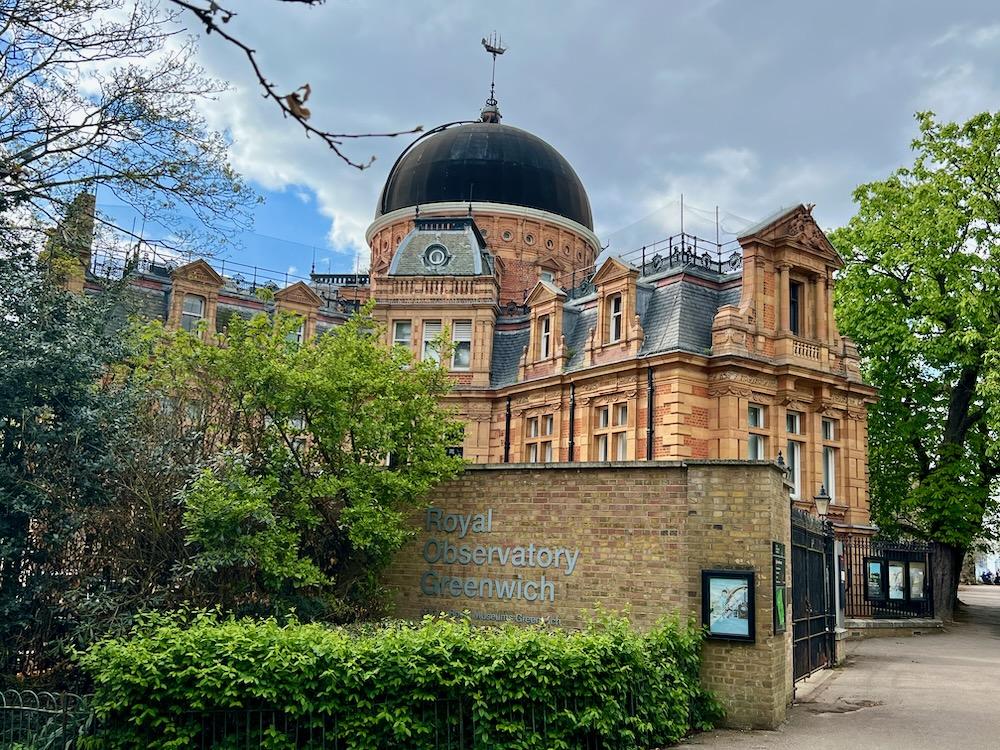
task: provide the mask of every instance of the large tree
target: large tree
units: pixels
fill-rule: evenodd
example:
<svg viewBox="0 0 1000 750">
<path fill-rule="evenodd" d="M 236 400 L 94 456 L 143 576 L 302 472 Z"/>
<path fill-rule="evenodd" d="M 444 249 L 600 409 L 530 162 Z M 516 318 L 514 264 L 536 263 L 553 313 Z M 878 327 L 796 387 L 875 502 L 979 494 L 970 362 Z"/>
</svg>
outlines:
<svg viewBox="0 0 1000 750">
<path fill-rule="evenodd" d="M 460 443 L 460 425 L 438 402 L 451 387 L 446 372 L 434 362 L 414 362 L 402 348 L 386 349 L 372 320 L 363 314 L 318 337 L 299 343 L 297 317 L 260 315 L 247 322 L 235 315 L 219 338 L 179 331 L 169 332 L 154 324 L 143 329 L 144 348 L 123 376 L 142 396 L 138 431 L 118 452 L 115 493 L 118 501 L 99 524 L 112 580 L 126 583 L 110 593 L 123 598 L 125 612 L 142 602 L 171 607 L 181 600 L 243 613 L 272 614 L 295 609 L 303 616 L 338 621 L 369 616 L 382 610 L 378 574 L 408 535 L 406 517 L 434 484 L 457 473 L 463 460 L 449 455 L 448 447 Z"/>
<path fill-rule="evenodd" d="M 195 217 L 198 230 L 187 234 L 217 241 L 234 227 L 246 225 L 253 195 L 228 164 L 226 139 L 208 128 L 200 110 L 225 87 L 207 77 L 195 62 L 193 43 L 180 37 L 179 9 L 169 10 L 145 0 L 0 0 L 0 179 L 9 209 L 22 208 L 4 221 L 26 228 L 30 216 L 38 227 L 56 222 L 77 194 L 102 189 L 115 196 L 106 200 L 131 205 L 147 222 L 155 222 L 177 236 L 192 228 L 190 217 Z"/>
<path fill-rule="evenodd" d="M 128 423 L 129 404 L 121 390 L 107 387 L 107 369 L 126 357 L 123 339 L 114 331 L 119 314 L 114 290 L 99 298 L 71 294 L 52 281 L 49 267 L 39 267 L 30 252 L 0 252 L 0 423 L 0 675 L 12 674 L 27 654 L 40 663 L 43 659 L 39 647 L 58 636 L 64 623 L 63 606 L 74 573 L 92 561 L 86 538 L 88 522 L 97 508 L 107 502 L 106 484 L 114 468 L 113 446 Z"/>
<path fill-rule="evenodd" d="M 962 559 L 969 547 L 996 534 L 988 522 L 996 508 L 995 496 L 1000 468 L 997 396 L 1000 379 L 1000 114 L 983 113 L 962 124 L 938 122 L 930 112 L 917 115 L 920 135 L 913 143 L 915 163 L 854 191 L 859 210 L 847 225 L 830 236 L 847 262 L 837 286 L 836 307 L 840 329 L 857 342 L 868 380 L 880 389 L 880 399 L 871 411 L 869 444 L 873 517 L 883 530 L 937 542 L 934 560 L 935 605 L 939 615 L 949 619 L 955 606 Z"/>
</svg>

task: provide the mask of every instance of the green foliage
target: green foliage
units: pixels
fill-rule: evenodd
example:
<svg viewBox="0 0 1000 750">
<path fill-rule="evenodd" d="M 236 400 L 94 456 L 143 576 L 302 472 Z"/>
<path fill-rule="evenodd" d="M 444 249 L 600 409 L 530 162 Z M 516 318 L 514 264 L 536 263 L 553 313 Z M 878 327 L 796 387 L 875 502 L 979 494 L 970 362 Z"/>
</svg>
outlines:
<svg viewBox="0 0 1000 750">
<path fill-rule="evenodd" d="M 435 737 L 456 735 L 460 716 L 479 747 L 553 750 L 582 747 L 596 738 L 609 747 L 650 747 L 675 742 L 693 730 L 709 728 L 720 716 L 719 705 L 699 684 L 701 631 L 666 619 L 646 635 L 635 632 L 624 619 L 605 617 L 580 632 L 516 628 L 477 628 L 464 621 L 426 619 L 419 626 L 396 624 L 348 630 L 306 624 L 224 619 L 202 612 L 183 622 L 180 617 L 150 616 L 125 639 L 103 641 L 80 657 L 95 686 L 94 708 L 104 728 L 99 747 L 183 748 L 198 744 L 204 721 L 215 711 L 231 709 L 230 730 L 244 741 L 257 738 L 259 714 L 244 712 L 270 708 L 278 712 L 272 725 L 269 713 L 260 728 L 264 747 L 285 748 L 308 746 L 282 730 L 285 718 L 327 727 L 326 744 L 353 749 L 436 748 Z"/>
<path fill-rule="evenodd" d="M 306 507 L 283 508 L 274 503 L 281 491 L 274 477 L 251 477 L 239 463 L 226 462 L 220 471 L 205 468 L 183 495 L 183 524 L 186 534 L 185 540 L 193 553 L 191 566 L 197 573 L 215 576 L 227 569 L 255 569 L 263 576 L 268 587 L 276 587 L 286 582 L 296 586 L 329 583 L 313 562 L 298 555 L 301 544 L 298 524 L 315 527 L 320 520 Z"/>
<path fill-rule="evenodd" d="M 60 667 L 67 644 L 87 644 L 107 634 L 127 632 L 137 612 L 202 604 L 241 614 L 284 614 L 294 610 L 302 618 L 345 622 L 378 614 L 384 602 L 377 574 L 408 536 L 404 519 L 436 482 L 456 475 L 463 463 L 445 451 L 454 444 L 460 426 L 438 403 L 451 385 L 443 369 L 381 346 L 375 324 L 365 315 L 300 346 L 287 336 L 299 323 L 294 317 L 234 319 L 225 334 L 167 332 L 157 323 L 122 331 L 129 304 L 126 285 L 89 297 L 61 290 L 51 269 L 25 253 L 0 257 L 0 450 L 0 674 L 18 673 L 28 653 L 35 671 Z M 397 459 L 391 468 L 383 464 L 389 453 Z"/>
<path fill-rule="evenodd" d="M 463 462 L 446 454 L 461 426 L 438 403 L 451 387 L 445 371 L 432 362 L 414 362 L 402 349 L 388 350 L 380 342 L 380 332 L 366 312 L 322 336 L 299 345 L 288 335 L 302 322 L 294 316 L 232 318 L 225 332 L 213 338 L 183 331 L 168 332 L 156 323 L 138 329 L 141 351 L 124 377 L 144 395 L 149 438 L 137 453 L 152 470 L 173 478 L 137 498 L 137 515 L 181 535 L 183 548 L 178 552 L 176 539 L 166 547 L 171 554 L 150 562 L 150 568 L 163 570 L 166 589 L 183 593 L 184 600 L 240 613 L 279 614 L 294 610 L 307 617 L 341 620 L 372 615 L 381 605 L 377 574 L 409 536 L 404 520 L 434 484 L 457 474 Z M 122 483 L 127 486 L 138 484 L 134 475 Z"/>
<path fill-rule="evenodd" d="M 1000 171 L 1000 114 L 983 113 L 962 124 L 936 122 L 931 112 L 917 115 L 921 136 L 914 141 L 915 165 L 895 171 L 887 179 L 860 186 L 854 196 L 860 208 L 848 225 L 830 236 L 848 263 L 835 288 L 839 329 L 857 342 L 867 380 L 880 389 L 880 401 L 870 411 L 869 442 L 873 517 L 884 530 L 912 534 L 949 545 L 960 553 L 982 537 L 995 534 L 983 523 L 995 510 L 995 487 L 1000 468 L 997 455 L 1000 418 L 1000 361 Z"/>
<path fill-rule="evenodd" d="M 126 355 L 125 343 L 114 331 L 117 295 L 111 290 L 99 299 L 72 294 L 50 283 L 46 269 L 39 267 L 30 253 L 13 251 L 0 255 L 0 422 L 0 673 L 15 672 L 19 665 L 18 654 L 33 639 L 34 658 L 40 662 L 73 620 L 67 600 L 65 571 L 77 569 L 89 556 L 86 519 L 106 503 L 105 484 L 114 467 L 112 445 L 129 424 L 130 399 L 103 379 L 108 367 Z"/>
</svg>

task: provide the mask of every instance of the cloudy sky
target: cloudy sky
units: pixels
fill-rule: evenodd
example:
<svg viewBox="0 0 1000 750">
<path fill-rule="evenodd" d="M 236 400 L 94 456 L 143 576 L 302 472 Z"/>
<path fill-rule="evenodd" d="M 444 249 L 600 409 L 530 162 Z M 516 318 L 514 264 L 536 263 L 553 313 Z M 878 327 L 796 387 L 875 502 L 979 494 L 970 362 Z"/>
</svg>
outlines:
<svg viewBox="0 0 1000 750">
<path fill-rule="evenodd" d="M 814 201 L 820 225 L 831 229 L 851 217 L 853 188 L 910 161 L 909 144 L 915 134 L 914 111 L 929 109 L 950 120 L 1000 106 L 1000 5 L 994 0 L 845 0 L 810 3 L 770 0 L 498 2 L 330 0 L 316 9 L 264 0 L 241 0 L 229 29 L 258 49 L 267 74 L 283 90 L 311 84 L 312 124 L 333 131 L 385 131 L 475 118 L 489 90 L 490 60 L 479 45 L 481 37 L 497 29 L 510 50 L 498 61 L 497 94 L 505 122 L 529 130 L 550 142 L 572 163 L 589 191 L 598 235 L 614 249 L 627 250 L 678 230 L 680 194 L 684 193 L 687 226 L 714 235 L 714 209 L 718 205 L 731 232 L 784 204 Z M 202 41 L 201 60 L 208 71 L 234 87 L 209 108 L 210 122 L 232 136 L 234 164 L 266 197 L 239 260 L 306 273 L 315 251 L 318 269 L 351 270 L 389 167 L 409 139 L 359 141 L 349 147 L 353 158 L 378 157 L 367 172 L 351 170 L 263 99 L 238 51 L 211 37 Z"/>
</svg>

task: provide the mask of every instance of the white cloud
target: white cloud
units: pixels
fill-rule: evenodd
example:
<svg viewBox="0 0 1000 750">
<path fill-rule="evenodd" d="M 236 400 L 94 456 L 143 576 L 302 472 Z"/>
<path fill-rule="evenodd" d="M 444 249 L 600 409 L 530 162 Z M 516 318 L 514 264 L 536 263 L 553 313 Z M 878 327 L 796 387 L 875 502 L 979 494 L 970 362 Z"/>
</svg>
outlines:
<svg viewBox="0 0 1000 750">
<path fill-rule="evenodd" d="M 932 47 L 942 46 L 954 43 L 979 48 L 986 48 L 1000 41 L 1000 22 L 984 26 L 955 25 L 948 28 L 945 33 L 938 37 L 931 43 Z"/>
<path fill-rule="evenodd" d="M 590 193 L 598 234 L 616 243 L 641 245 L 677 227 L 681 192 L 693 223 L 699 208 L 712 216 L 706 229 L 714 234 L 714 205 L 721 206 L 726 226 L 759 218 L 782 204 L 814 201 L 825 226 L 847 221 L 854 187 L 909 161 L 913 111 L 931 108 L 952 119 L 997 106 L 1000 26 L 973 9 L 926 0 L 912 0 L 921 11 L 872 17 L 861 26 L 856 18 L 870 10 L 866 0 L 847 0 L 802 14 L 792 0 L 775 0 L 764 9 L 737 2 L 611 3 L 589 0 L 542 3 L 521 0 L 485 7 L 456 0 L 422 0 L 389 6 L 358 0 L 312 7 L 248 0 L 228 29 L 260 51 L 261 66 L 283 92 L 309 82 L 313 87 L 311 124 L 323 129 L 363 132 L 394 130 L 474 117 L 488 90 L 490 62 L 479 47 L 479 38 L 497 28 L 511 49 L 497 64 L 497 90 L 505 120 L 549 140 L 573 164 Z M 345 142 L 353 158 L 379 157 L 372 169 L 360 173 L 343 165 L 317 138 L 308 139 L 265 98 L 238 51 L 213 37 L 203 40 L 202 62 L 210 72 L 235 86 L 206 109 L 213 125 L 232 136 L 234 166 L 266 188 L 314 196 L 313 207 L 330 220 L 329 245 L 334 252 L 367 260 L 364 234 L 389 167 L 411 138 Z"/>
<path fill-rule="evenodd" d="M 995 109 L 1000 101 L 1000 92 L 994 71 L 986 72 L 970 62 L 963 62 L 956 64 L 949 64 L 939 69 L 930 71 L 924 75 L 925 87 L 916 94 L 914 105 L 915 109 L 934 111 L 940 119 L 962 121 L 979 112 Z"/>
</svg>

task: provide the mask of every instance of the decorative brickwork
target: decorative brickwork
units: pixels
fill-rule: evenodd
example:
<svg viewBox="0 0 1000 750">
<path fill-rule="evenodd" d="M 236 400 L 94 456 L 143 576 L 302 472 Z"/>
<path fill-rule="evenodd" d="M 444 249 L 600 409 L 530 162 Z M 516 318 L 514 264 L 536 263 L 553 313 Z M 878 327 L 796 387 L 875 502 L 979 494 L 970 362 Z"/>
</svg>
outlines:
<svg viewBox="0 0 1000 750">
<path fill-rule="evenodd" d="M 472 466 L 458 479 L 438 487 L 429 500 L 436 510 L 470 519 L 472 514 L 489 515 L 490 531 L 476 532 L 474 523 L 447 533 L 439 518 L 429 529 L 426 510 L 414 515 L 417 537 L 403 549 L 385 578 L 395 595 L 396 615 L 414 619 L 427 612 L 468 610 L 477 621 L 490 622 L 510 617 L 528 621 L 542 617 L 565 627 L 578 627 L 595 608 L 625 612 L 640 627 L 648 626 L 664 615 L 700 618 L 702 569 L 753 569 L 756 573 L 756 643 L 744 644 L 709 641 L 705 645 L 703 679 L 726 703 L 728 725 L 773 728 L 783 720 L 792 689 L 790 633 L 773 634 L 772 541 L 790 546 L 789 492 L 775 466 L 748 462 L 635 462 L 610 464 L 557 464 L 535 467 Z M 520 573 L 523 581 L 540 581 L 539 601 L 464 595 L 454 596 L 446 583 L 443 595 L 431 594 L 445 576 L 495 580 L 512 579 Z M 539 565 L 519 568 L 495 559 L 480 564 L 427 563 L 445 550 L 445 544 L 504 548 L 535 545 Z M 544 554 L 551 554 L 552 565 L 541 566 Z"/>
</svg>

